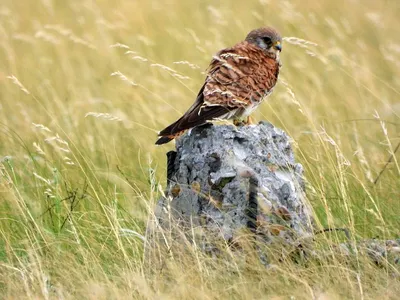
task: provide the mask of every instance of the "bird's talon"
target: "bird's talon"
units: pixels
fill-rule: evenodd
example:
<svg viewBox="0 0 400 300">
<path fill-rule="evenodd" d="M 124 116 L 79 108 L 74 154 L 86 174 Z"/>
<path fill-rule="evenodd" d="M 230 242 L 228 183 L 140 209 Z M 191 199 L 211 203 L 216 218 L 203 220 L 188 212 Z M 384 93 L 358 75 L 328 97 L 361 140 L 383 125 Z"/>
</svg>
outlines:
<svg viewBox="0 0 400 300">
<path fill-rule="evenodd" d="M 238 127 L 247 125 L 245 121 L 243 120 L 235 120 L 234 119 L 233 124 Z"/>
<path fill-rule="evenodd" d="M 236 126 L 241 126 L 250 125 L 254 124 L 254 123 L 251 117 L 249 115 L 247 118 L 243 120 L 241 119 L 237 119 L 233 120 L 233 124 Z"/>
</svg>

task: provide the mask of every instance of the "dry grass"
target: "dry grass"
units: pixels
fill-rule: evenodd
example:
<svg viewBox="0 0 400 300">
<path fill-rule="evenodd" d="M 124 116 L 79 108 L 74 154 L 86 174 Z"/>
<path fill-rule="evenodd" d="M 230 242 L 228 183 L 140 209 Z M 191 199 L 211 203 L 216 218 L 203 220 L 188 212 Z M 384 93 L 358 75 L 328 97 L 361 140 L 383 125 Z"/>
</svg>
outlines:
<svg viewBox="0 0 400 300">
<path fill-rule="evenodd" d="M 357 263 L 349 264 L 338 258 L 317 264 L 306 265 L 283 262 L 267 270 L 256 260 L 242 263 L 240 258 L 214 260 L 189 245 L 181 248 L 174 244 L 174 250 L 166 256 L 163 269 L 144 265 L 142 237 L 147 219 L 165 181 L 165 154 L 173 145 L 155 148 L 156 132 L 177 118 L 192 102 L 204 78 L 203 72 L 213 53 L 242 39 L 251 28 L 273 24 L 286 38 L 282 55 L 283 67 L 281 80 L 274 93 L 255 115 L 256 119 L 266 119 L 287 131 L 293 138 L 298 160 L 305 166 L 309 197 L 321 226 L 348 227 L 355 239 L 376 237 L 391 238 L 399 236 L 400 184 L 399 152 L 392 160 L 375 185 L 375 180 L 399 142 L 400 110 L 400 77 L 399 2 L 363 0 L 316 1 L 177 1 L 100 1 L 4 0 L 0 5 L 0 293 L 6 299 L 43 298 L 128 299 L 132 298 L 201 299 L 231 298 L 246 299 L 262 298 L 287 299 L 397 298 L 400 284 L 389 267 L 377 267 L 365 262 L 362 256 L 357 256 Z M 335 243 L 341 236 L 333 234 L 320 237 L 322 244 Z"/>
</svg>

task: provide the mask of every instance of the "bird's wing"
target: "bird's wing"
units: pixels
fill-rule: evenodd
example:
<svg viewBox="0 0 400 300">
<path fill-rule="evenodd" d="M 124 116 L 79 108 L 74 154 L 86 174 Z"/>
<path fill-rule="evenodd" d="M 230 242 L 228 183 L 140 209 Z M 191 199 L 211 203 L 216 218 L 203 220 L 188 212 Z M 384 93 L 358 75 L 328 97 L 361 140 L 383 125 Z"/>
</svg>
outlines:
<svg viewBox="0 0 400 300">
<path fill-rule="evenodd" d="M 272 90 L 276 83 L 279 71 L 279 66 L 275 60 L 268 57 L 257 47 L 247 42 L 241 42 L 233 47 L 225 49 L 219 52 L 213 59 L 210 66 L 205 88 L 204 89 L 204 99 L 205 105 L 221 105 L 233 108 L 243 108 L 255 101 L 259 101 Z"/>
</svg>

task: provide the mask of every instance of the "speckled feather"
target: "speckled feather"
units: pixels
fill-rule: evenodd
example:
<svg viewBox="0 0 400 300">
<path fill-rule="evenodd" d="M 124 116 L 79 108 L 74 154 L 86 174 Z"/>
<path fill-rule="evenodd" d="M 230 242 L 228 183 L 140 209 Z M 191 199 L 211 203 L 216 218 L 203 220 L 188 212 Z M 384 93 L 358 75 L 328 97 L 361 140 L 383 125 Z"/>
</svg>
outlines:
<svg viewBox="0 0 400 300">
<path fill-rule="evenodd" d="M 234 108 L 245 108 L 251 104 L 261 102 L 265 95 L 268 95 L 276 84 L 279 72 L 279 66 L 275 60 L 265 55 L 258 47 L 251 44 L 246 41 L 244 41 L 231 48 L 225 49 L 218 53 L 211 63 L 203 92 L 204 98 L 204 105 L 219 105 Z"/>
<path fill-rule="evenodd" d="M 278 33 L 271 28 L 260 28 L 249 33 L 245 41 L 243 41 L 230 48 L 223 49 L 214 56 L 208 69 L 206 80 L 197 97 L 196 101 L 182 117 L 159 133 L 159 139 L 156 144 L 163 144 L 168 142 L 181 134 L 186 130 L 203 124 L 214 119 L 239 119 L 247 116 L 261 103 L 264 98 L 270 94 L 277 81 L 279 73 L 280 65 L 279 57 L 274 56 L 256 44 L 257 38 L 265 35 L 273 37 L 277 42 L 281 39 Z"/>
</svg>

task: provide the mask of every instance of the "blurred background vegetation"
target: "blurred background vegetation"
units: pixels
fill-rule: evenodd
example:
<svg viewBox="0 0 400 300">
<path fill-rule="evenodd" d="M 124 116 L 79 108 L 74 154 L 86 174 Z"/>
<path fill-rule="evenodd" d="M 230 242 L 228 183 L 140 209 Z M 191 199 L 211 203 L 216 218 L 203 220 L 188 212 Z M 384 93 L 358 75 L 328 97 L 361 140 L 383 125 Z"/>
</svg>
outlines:
<svg viewBox="0 0 400 300">
<path fill-rule="evenodd" d="M 285 38 L 282 55 L 283 68 L 279 82 L 273 93 L 254 115 L 256 120 L 266 120 L 283 129 L 292 137 L 297 159 L 305 168 L 308 199 L 313 207 L 320 227 L 348 227 L 355 239 L 399 237 L 400 211 L 399 151 L 394 153 L 399 142 L 400 110 L 400 1 L 364 0 L 313 1 L 293 0 L 210 1 L 154 0 L 145 1 L 41 0 L 3 0 L 0 5 L 0 289 L 5 298 L 153 298 L 250 298 L 299 296 L 310 300 L 310 293 L 320 293 L 325 297 L 374 298 L 378 295 L 394 299 L 400 285 L 387 269 L 368 268 L 355 270 L 340 263 L 309 270 L 286 265 L 272 274 L 261 268 L 244 279 L 241 272 L 225 274 L 224 264 L 207 265 L 209 258 L 203 256 L 193 267 L 190 256 L 175 261 L 163 272 L 150 276 L 143 264 L 143 237 L 147 220 L 165 182 L 165 153 L 174 147 L 173 143 L 160 147 L 154 147 L 157 132 L 180 116 L 192 103 L 205 77 L 204 72 L 213 54 L 242 40 L 251 29 L 267 25 L 275 27 Z"/>
</svg>

